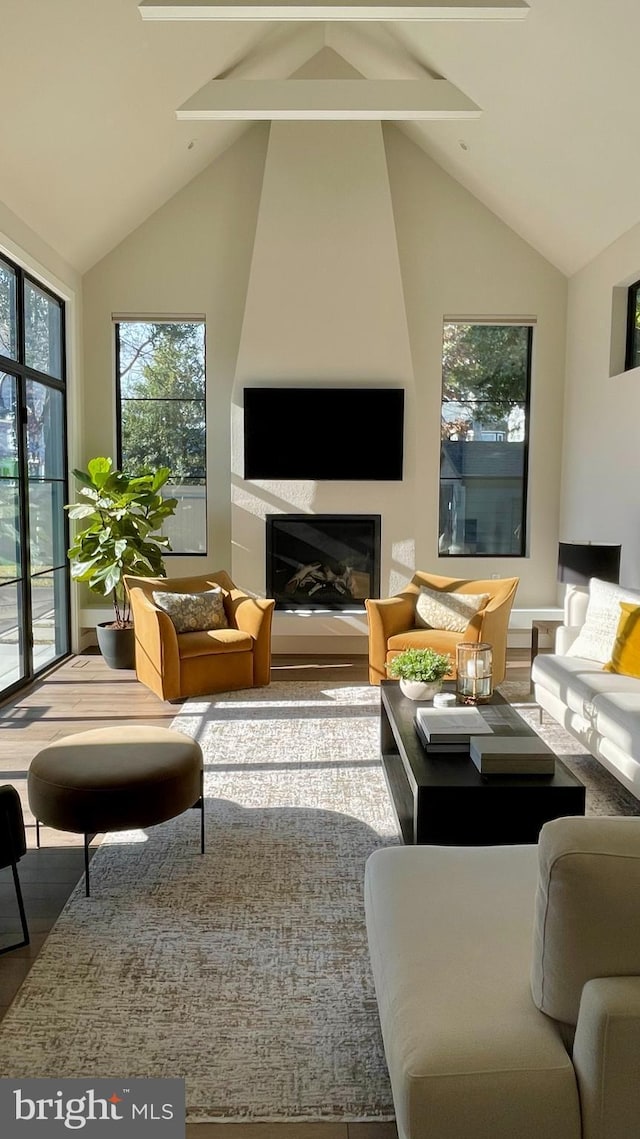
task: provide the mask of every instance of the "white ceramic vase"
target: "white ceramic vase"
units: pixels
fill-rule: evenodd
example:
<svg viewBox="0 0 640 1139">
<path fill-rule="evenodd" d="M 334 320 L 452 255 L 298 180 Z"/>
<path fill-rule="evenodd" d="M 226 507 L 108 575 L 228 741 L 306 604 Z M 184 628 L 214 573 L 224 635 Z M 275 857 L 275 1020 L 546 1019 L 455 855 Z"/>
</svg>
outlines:
<svg viewBox="0 0 640 1139">
<path fill-rule="evenodd" d="M 428 682 L 417 681 L 400 678 L 399 682 L 402 693 L 411 700 L 425 700 L 432 699 L 435 694 L 441 690 L 442 686 L 442 681 Z"/>
</svg>

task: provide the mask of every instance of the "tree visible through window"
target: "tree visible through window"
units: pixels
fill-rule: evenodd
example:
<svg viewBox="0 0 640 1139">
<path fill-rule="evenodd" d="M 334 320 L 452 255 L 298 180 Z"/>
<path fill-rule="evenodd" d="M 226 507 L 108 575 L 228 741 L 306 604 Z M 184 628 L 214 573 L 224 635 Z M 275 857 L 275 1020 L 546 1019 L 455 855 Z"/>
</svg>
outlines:
<svg viewBox="0 0 640 1139">
<path fill-rule="evenodd" d="M 439 523 L 439 554 L 445 556 L 523 556 L 526 549 L 525 536 L 528 432 L 532 328 L 528 325 L 450 322 L 444 324 Z"/>
<path fill-rule="evenodd" d="M 166 465 L 172 471 L 171 481 L 162 489 L 167 496 L 176 497 L 179 503 L 175 516 L 168 519 L 163 532 L 169 536 L 173 553 L 206 553 L 206 426 L 205 403 L 205 325 L 200 321 L 158 322 L 121 321 L 116 324 L 119 430 L 118 465 L 131 474 Z"/>
</svg>

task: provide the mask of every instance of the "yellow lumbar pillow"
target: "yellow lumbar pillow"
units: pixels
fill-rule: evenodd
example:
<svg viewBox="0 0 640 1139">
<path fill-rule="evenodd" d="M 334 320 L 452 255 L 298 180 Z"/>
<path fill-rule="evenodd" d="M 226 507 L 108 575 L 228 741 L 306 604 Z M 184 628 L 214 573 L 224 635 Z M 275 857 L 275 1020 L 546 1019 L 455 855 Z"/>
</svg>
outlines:
<svg viewBox="0 0 640 1139">
<path fill-rule="evenodd" d="M 634 677 L 640 678 L 640 607 L 630 602 L 621 602 L 620 607 L 622 612 L 619 621 L 615 640 L 610 661 L 604 665 L 604 670 Z"/>
</svg>

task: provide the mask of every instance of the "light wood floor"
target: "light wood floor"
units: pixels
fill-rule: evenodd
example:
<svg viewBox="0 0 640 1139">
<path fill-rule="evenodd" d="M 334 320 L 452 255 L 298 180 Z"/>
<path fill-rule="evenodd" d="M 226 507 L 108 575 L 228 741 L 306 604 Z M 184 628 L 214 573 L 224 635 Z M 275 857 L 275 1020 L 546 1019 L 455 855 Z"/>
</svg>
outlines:
<svg viewBox="0 0 640 1139">
<path fill-rule="evenodd" d="M 82 837 L 41 828 L 41 850 L 35 849 L 35 828 L 26 797 L 26 780 L 29 763 L 41 748 L 56 738 L 87 729 L 129 723 L 169 726 L 180 708 L 160 700 L 136 681 L 134 672 L 109 670 L 100 655 L 90 653 L 69 659 L 37 683 L 0 707 L 0 782 L 12 783 L 19 791 L 23 804 L 29 849 L 19 866 L 31 938 L 30 946 L 0 957 L 0 1018 L 4 1015 L 42 946 L 47 935 L 83 871 Z M 189 1139 L 304 1139 L 395 1139 L 397 1133 L 393 1123 L 362 1123 L 236 1124 L 230 1133 L 230 1124 L 191 1124 L 187 1129 Z M 274 658 L 271 675 L 273 681 L 336 680 L 357 684 L 367 682 L 366 657 L 278 657 Z M 10 869 L 0 870 L 0 945 L 21 939 Z M 519 649 L 509 656 L 509 674 L 513 679 L 528 676 L 528 652 Z"/>
</svg>

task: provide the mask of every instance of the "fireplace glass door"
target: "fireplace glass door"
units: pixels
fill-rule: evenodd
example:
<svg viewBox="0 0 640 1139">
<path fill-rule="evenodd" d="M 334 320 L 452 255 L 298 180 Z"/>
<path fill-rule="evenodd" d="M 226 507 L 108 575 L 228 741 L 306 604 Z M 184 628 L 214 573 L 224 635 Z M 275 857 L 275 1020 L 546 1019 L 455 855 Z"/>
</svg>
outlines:
<svg viewBox="0 0 640 1139">
<path fill-rule="evenodd" d="M 329 515 L 279 514 L 266 516 L 266 588 L 268 596 L 276 599 L 276 609 L 285 610 L 327 609 L 332 610 L 364 609 L 364 598 L 380 596 L 380 539 L 381 521 L 379 515 Z"/>
</svg>

